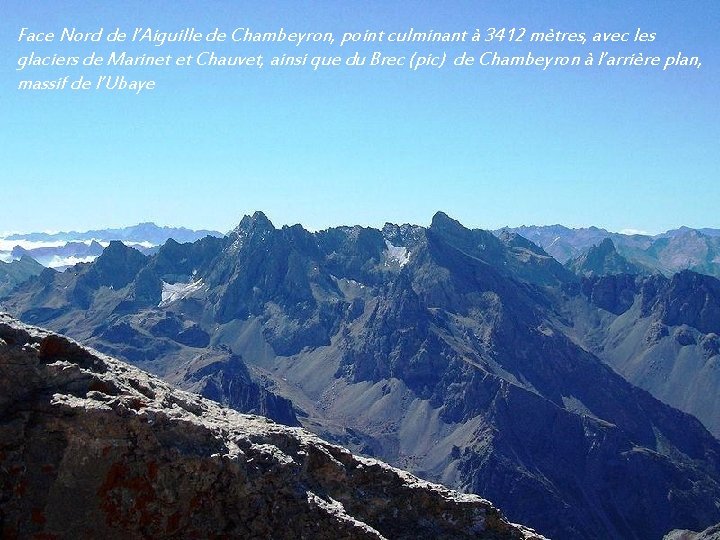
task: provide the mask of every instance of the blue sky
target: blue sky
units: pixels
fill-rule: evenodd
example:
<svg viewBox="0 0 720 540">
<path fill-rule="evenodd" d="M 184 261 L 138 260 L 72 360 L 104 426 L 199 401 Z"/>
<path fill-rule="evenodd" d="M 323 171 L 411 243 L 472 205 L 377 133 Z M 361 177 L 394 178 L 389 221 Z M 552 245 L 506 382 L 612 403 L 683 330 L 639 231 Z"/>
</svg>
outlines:
<svg viewBox="0 0 720 540">
<path fill-rule="evenodd" d="M 427 224 L 434 212 L 441 209 L 469 226 L 488 228 L 533 224 L 598 225 L 612 230 L 633 229 L 657 232 L 681 225 L 719 227 L 717 208 L 720 196 L 719 2 L 431 1 L 404 2 L 270 1 L 141 1 L 113 2 L 5 0 L 0 24 L 2 68 L 0 91 L 0 185 L 2 189 L 0 231 L 62 230 L 128 225 L 142 221 L 228 230 L 246 213 L 263 209 L 277 225 L 301 222 L 313 230 L 341 224 L 380 225 L 386 221 Z M 567 46 L 563 44 L 372 45 L 336 48 L 228 44 L 213 47 L 222 54 L 341 54 L 379 50 L 401 55 L 413 50 L 479 53 L 496 50 L 502 54 L 585 54 L 588 50 L 665 55 L 681 52 L 702 57 L 702 68 L 665 71 L 624 68 L 607 69 L 465 68 L 421 71 L 341 68 L 317 73 L 290 68 L 270 70 L 133 68 L 129 77 L 157 79 L 157 90 L 140 96 L 109 93 L 20 92 L 15 89 L 21 78 L 50 79 L 83 72 L 72 68 L 35 69 L 23 75 L 16 70 L 17 57 L 28 53 L 82 55 L 93 48 L 106 53 L 108 44 L 17 44 L 18 31 L 23 26 L 36 30 L 154 27 L 173 32 L 190 25 L 201 31 L 250 27 L 259 31 L 290 30 L 306 31 L 423 30 L 460 31 L 491 26 L 526 27 L 530 30 L 633 32 L 638 27 L 658 35 L 653 44 Z M 156 54 L 180 54 L 209 49 L 206 45 L 186 44 L 159 48 Z M 136 54 L 152 51 L 153 47 L 128 44 L 115 47 Z M 116 71 L 106 68 L 88 72 L 91 77 Z"/>
</svg>

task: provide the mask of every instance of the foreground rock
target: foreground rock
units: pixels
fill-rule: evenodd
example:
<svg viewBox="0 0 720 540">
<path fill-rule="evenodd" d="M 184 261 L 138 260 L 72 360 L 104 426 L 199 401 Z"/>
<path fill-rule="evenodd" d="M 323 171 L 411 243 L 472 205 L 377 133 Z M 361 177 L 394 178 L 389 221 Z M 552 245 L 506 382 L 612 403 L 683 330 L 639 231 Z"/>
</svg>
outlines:
<svg viewBox="0 0 720 540">
<path fill-rule="evenodd" d="M 354 456 L 344 449 L 327 443 L 301 429 L 283 427 L 260 417 L 243 415 L 195 395 L 173 389 L 169 385 L 119 361 L 94 353 L 63 337 L 23 325 L 0 314 L 0 536 L 4 538 L 90 538 L 146 537 L 359 538 L 537 538 L 530 530 L 508 523 L 490 503 L 474 495 L 463 495 L 426 482 L 374 460 Z"/>
<path fill-rule="evenodd" d="M 675 530 L 665 536 L 663 540 L 720 540 L 720 524 L 712 526 L 701 532 L 697 532 L 686 530 Z"/>
</svg>

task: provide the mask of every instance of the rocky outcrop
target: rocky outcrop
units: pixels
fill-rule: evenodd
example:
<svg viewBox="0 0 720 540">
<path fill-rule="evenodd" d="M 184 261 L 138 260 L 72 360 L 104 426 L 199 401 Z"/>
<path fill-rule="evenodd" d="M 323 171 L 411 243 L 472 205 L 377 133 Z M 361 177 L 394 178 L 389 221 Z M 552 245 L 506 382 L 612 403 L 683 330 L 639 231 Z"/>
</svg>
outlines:
<svg viewBox="0 0 720 540">
<path fill-rule="evenodd" d="M 618 253 L 613 242 L 610 238 L 606 238 L 597 245 L 593 245 L 589 250 L 577 258 L 568 262 L 567 266 L 577 274 L 586 277 L 625 274 L 640 274 L 647 271 L 638 264 L 632 263 Z"/>
<path fill-rule="evenodd" d="M 635 300 L 635 296 L 638 288 L 636 276 L 628 274 L 618 274 L 616 275 L 606 275 L 602 276 L 596 275 L 589 277 L 583 278 L 581 284 L 581 290 L 593 305 L 617 315 L 623 314 L 631 307 Z"/>
<path fill-rule="evenodd" d="M 689 271 L 683 271 L 673 276 L 666 289 L 658 298 L 655 308 L 660 312 L 664 323 L 672 326 L 686 324 L 704 333 L 720 333 L 720 280 L 712 277 Z"/>
<path fill-rule="evenodd" d="M 263 416 L 288 426 L 298 426 L 299 424 L 291 402 L 269 391 L 253 381 L 247 367 L 240 356 L 236 355 L 227 347 L 221 346 L 209 350 L 199 355 L 184 365 L 174 373 L 168 375 L 165 379 L 181 388 L 196 393 L 239 411 Z"/>
<path fill-rule="evenodd" d="M 69 339 L 18 323 L 9 317 L 0 314 L 0 535 L 4 538 L 136 538 L 145 537 L 230 538 L 540 538 L 530 530 L 508 523 L 496 508 L 478 496 L 461 494 L 426 482 L 377 461 L 356 456 L 301 429 L 283 427 L 260 417 L 240 414 L 195 395 L 180 391 L 137 369 L 84 348 Z"/>
</svg>

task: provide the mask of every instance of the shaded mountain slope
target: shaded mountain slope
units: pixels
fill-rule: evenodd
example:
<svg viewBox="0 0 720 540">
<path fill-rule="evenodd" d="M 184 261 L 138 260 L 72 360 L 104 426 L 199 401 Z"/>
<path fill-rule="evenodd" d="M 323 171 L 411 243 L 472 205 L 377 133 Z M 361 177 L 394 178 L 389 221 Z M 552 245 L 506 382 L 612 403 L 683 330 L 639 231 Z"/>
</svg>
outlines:
<svg viewBox="0 0 720 540">
<path fill-rule="evenodd" d="M 639 277 L 623 276 L 609 276 L 587 280 L 582 287 L 593 304 L 601 308 L 600 314 L 590 314 L 586 308 L 567 316 L 576 323 L 573 330 L 581 341 L 630 381 L 647 390 L 663 401 L 696 415 L 716 436 L 720 436 L 720 318 L 720 279 L 684 270 L 669 279 L 662 276 Z"/>
<path fill-rule="evenodd" d="M 31 277 L 38 275 L 42 272 L 43 267 L 30 257 L 24 256 L 18 260 L 14 260 L 8 263 L 0 261 L 0 298 L 11 292 L 16 286 L 22 284 Z"/>
<path fill-rule="evenodd" d="M 156 537 L 350 538 L 473 538 L 506 539 L 539 538 L 527 529 L 508 523 L 488 501 L 433 485 L 374 460 L 357 457 L 302 430 L 283 427 L 259 417 L 242 415 L 196 396 L 173 389 L 169 385 L 121 362 L 96 354 L 63 337 L 19 324 L 0 314 L 0 486 L 0 534 L 4 538 L 36 536 L 86 538 Z"/>
</svg>

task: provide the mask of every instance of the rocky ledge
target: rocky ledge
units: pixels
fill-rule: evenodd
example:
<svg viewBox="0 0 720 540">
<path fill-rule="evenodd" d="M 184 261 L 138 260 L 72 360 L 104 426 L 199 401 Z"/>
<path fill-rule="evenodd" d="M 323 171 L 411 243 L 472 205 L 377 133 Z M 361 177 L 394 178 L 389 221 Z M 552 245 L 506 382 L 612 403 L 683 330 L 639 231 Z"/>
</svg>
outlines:
<svg viewBox="0 0 720 540">
<path fill-rule="evenodd" d="M 356 456 L 301 429 L 281 426 L 261 417 L 240 414 L 201 397 L 177 389 L 133 367 L 83 347 L 70 339 L 19 323 L 8 316 L 0 315 L 0 538 L 165 538 L 285 538 L 332 539 L 377 538 L 542 538 L 529 529 L 507 522 L 496 508 L 478 496 L 457 493 L 371 459 Z"/>
<path fill-rule="evenodd" d="M 697 532 L 686 530 L 674 530 L 666 535 L 663 540 L 720 540 L 720 523 L 712 526 L 701 532 Z"/>
</svg>

